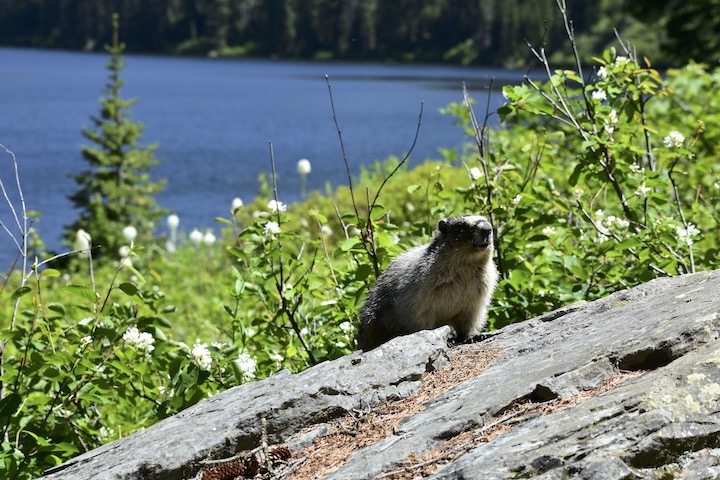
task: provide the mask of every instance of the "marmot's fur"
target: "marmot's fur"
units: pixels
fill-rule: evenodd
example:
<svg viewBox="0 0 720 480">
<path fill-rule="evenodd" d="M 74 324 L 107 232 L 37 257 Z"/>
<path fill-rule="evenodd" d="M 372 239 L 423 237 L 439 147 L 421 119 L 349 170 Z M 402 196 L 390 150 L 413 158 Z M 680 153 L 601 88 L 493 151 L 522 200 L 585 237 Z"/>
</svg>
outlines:
<svg viewBox="0 0 720 480">
<path fill-rule="evenodd" d="M 413 248 L 397 256 L 378 278 L 361 310 L 358 346 L 365 351 L 376 347 L 392 338 L 426 329 L 432 329 L 449 324 L 455 329 L 459 338 L 464 339 L 481 333 L 487 322 L 487 309 L 497 282 L 497 271 L 493 261 L 493 229 L 485 216 L 467 215 L 440 220 L 435 236 L 430 243 Z"/>
</svg>

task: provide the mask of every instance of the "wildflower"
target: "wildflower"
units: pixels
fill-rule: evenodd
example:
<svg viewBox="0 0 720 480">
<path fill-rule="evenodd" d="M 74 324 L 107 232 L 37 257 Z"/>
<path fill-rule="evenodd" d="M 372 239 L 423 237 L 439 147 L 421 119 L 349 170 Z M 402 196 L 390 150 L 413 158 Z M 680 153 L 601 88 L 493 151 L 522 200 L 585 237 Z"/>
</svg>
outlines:
<svg viewBox="0 0 720 480">
<path fill-rule="evenodd" d="M 349 321 L 341 322 L 339 326 L 342 331 L 346 333 L 350 332 L 352 330 L 352 326 Z"/>
<path fill-rule="evenodd" d="M 685 242 L 689 246 L 693 245 L 694 241 L 693 241 L 692 237 L 700 234 L 700 231 L 691 223 L 687 223 L 687 227 L 679 226 L 676 227 L 676 235 L 680 240 Z"/>
<path fill-rule="evenodd" d="M 276 235 L 281 233 L 280 227 L 278 223 L 273 221 L 268 221 L 265 225 L 263 235 L 269 239 L 274 240 Z"/>
<path fill-rule="evenodd" d="M 168 227 L 171 231 L 176 231 L 179 225 L 179 218 L 176 214 L 172 214 L 167 217 L 167 218 L 166 222 Z"/>
<path fill-rule="evenodd" d="M 470 176 L 473 181 L 476 181 L 483 176 L 483 174 L 481 170 L 477 167 L 472 167 L 469 171 Z"/>
<path fill-rule="evenodd" d="M 86 326 L 88 325 L 94 320 L 93 317 L 85 317 L 78 322 L 78 324 L 82 326 Z"/>
<path fill-rule="evenodd" d="M 80 251 L 82 255 L 88 256 L 91 246 L 91 236 L 87 232 L 82 229 L 79 229 L 76 234 L 76 238 L 74 244 L 74 249 Z"/>
<path fill-rule="evenodd" d="M 615 129 L 615 125 L 619 124 L 619 119 L 615 110 L 616 109 L 612 109 L 609 114 L 604 127 L 605 132 L 611 136 Z"/>
<path fill-rule="evenodd" d="M 196 342 L 192 348 L 190 352 L 189 357 L 197 367 L 201 369 L 201 370 L 209 371 L 212 364 L 212 358 L 209 349 L 207 348 L 207 344 L 201 343 L 197 339 Z"/>
<path fill-rule="evenodd" d="M 90 336 L 86 336 L 80 339 L 80 348 L 83 348 L 90 344 L 92 341 L 92 337 Z"/>
<path fill-rule="evenodd" d="M 310 173 L 311 171 L 311 164 L 309 160 L 304 158 L 298 161 L 297 165 L 297 169 L 298 173 L 302 176 L 304 176 Z"/>
<path fill-rule="evenodd" d="M 214 244 L 216 240 L 216 238 L 212 231 L 213 230 L 207 230 L 202 240 L 205 245 L 210 246 Z"/>
<path fill-rule="evenodd" d="M 151 334 L 147 332 L 140 332 L 135 326 L 130 326 L 122 336 L 123 339 L 129 346 L 141 351 L 145 351 L 146 354 L 150 354 L 154 349 L 154 344 L 155 340 Z"/>
<path fill-rule="evenodd" d="M 600 219 L 604 218 L 605 214 L 605 213 L 602 209 L 598 209 L 597 211 L 596 209 L 595 216 L 599 219 Z"/>
<path fill-rule="evenodd" d="M 512 199 L 512 203 L 516 205 L 518 205 L 520 202 L 522 198 L 523 197 L 519 194 Z"/>
<path fill-rule="evenodd" d="M 640 172 L 642 169 L 642 167 L 636 163 L 633 163 L 629 165 L 629 168 L 631 172 L 636 173 Z"/>
<path fill-rule="evenodd" d="M 122 233 L 123 237 L 130 243 L 134 241 L 137 236 L 137 229 L 133 226 L 127 226 L 123 228 Z"/>
<path fill-rule="evenodd" d="M 199 246 L 200 244 L 203 240 L 203 234 L 196 228 L 194 229 L 193 229 L 189 236 L 190 240 L 195 246 Z"/>
<path fill-rule="evenodd" d="M 275 200 L 271 200 L 267 205 L 269 209 L 272 213 L 284 212 L 287 210 L 287 206 L 281 202 Z"/>
<path fill-rule="evenodd" d="M 542 231 L 543 234 L 548 237 L 554 235 L 556 232 L 555 228 L 551 226 L 546 226 Z"/>
<path fill-rule="evenodd" d="M 232 200 L 231 205 L 231 212 L 234 217 L 243 206 L 244 204 L 241 198 L 237 197 L 236 197 Z"/>
<path fill-rule="evenodd" d="M 597 73 L 598 77 L 602 79 L 603 79 L 607 78 L 608 74 L 607 70 L 605 66 L 601 66 L 598 70 Z"/>
<path fill-rule="evenodd" d="M 624 67 L 625 65 L 629 63 L 629 61 L 628 57 L 624 56 L 617 56 L 615 60 L 615 65 L 620 67 Z"/>
<path fill-rule="evenodd" d="M 643 197 L 647 197 L 647 194 L 651 192 L 652 188 L 646 186 L 644 182 L 642 184 L 638 186 L 636 190 L 636 194 Z"/>
<path fill-rule="evenodd" d="M 269 358 L 274 361 L 278 363 L 281 363 L 284 359 L 285 358 L 281 355 L 277 353 L 271 353 L 270 355 L 269 353 Z"/>
<path fill-rule="evenodd" d="M 665 137 L 663 142 L 665 147 L 670 149 L 677 148 L 682 146 L 685 138 L 680 132 L 674 130 L 669 132 L 669 134 Z"/>
<path fill-rule="evenodd" d="M 242 373 L 243 377 L 247 379 L 253 379 L 257 375 L 255 375 L 257 363 L 248 353 L 240 353 L 235 363 L 238 368 Z M 278 361 L 282 361 L 282 358 Z"/>
<path fill-rule="evenodd" d="M 606 100 L 607 99 L 607 95 L 605 91 L 603 90 L 594 90 L 591 95 L 592 99 L 598 102 L 601 102 Z"/>
<path fill-rule="evenodd" d="M 327 225 L 322 225 L 321 228 L 322 233 L 326 236 L 332 236 L 333 234 L 333 232 L 331 228 Z"/>
<path fill-rule="evenodd" d="M 125 266 L 128 267 L 132 268 L 133 266 L 132 261 L 129 257 L 125 257 L 120 260 L 119 265 L 121 267 Z"/>
</svg>

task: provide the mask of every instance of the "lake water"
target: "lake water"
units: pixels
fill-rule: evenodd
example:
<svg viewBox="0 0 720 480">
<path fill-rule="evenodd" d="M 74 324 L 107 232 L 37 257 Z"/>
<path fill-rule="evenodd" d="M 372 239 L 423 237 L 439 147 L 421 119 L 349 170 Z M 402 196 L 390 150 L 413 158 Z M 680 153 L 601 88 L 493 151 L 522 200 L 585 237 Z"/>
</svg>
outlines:
<svg viewBox="0 0 720 480">
<path fill-rule="evenodd" d="M 450 102 L 461 102 L 463 81 L 484 110 L 490 79 L 496 87 L 521 80 L 521 72 L 460 67 L 278 61 L 274 60 L 230 60 L 126 55 L 123 96 L 139 100 L 131 109 L 133 119 L 145 123 L 144 144 L 159 143 L 157 155 L 164 162 L 152 171 L 153 179 L 167 178 L 166 190 L 156 198 L 161 206 L 179 214 L 181 230 L 217 228 L 215 217 L 227 217 L 234 196 L 250 202 L 258 189 L 257 175 L 270 172 L 269 142 L 272 142 L 278 175 L 279 198 L 288 204 L 300 197 L 297 161 L 307 157 L 312 165 L 307 188 L 324 190 L 326 183 L 337 185 L 346 183 L 345 168 L 333 120 L 325 75 L 329 76 L 347 154 L 355 174 L 363 166 L 392 155 L 402 156 L 408 151 L 416 131 L 421 102 L 425 105 L 419 137 L 409 164 L 418 164 L 428 158 L 439 158 L 438 149 L 459 146 L 463 141 L 461 128 L 452 125 L 452 119 L 438 112 Z M 68 176 L 88 168 L 81 156 L 82 126 L 91 126 L 90 116 L 99 114 L 99 101 L 107 78 L 105 54 L 0 48 L 0 142 L 17 155 L 26 208 L 42 212 L 37 228 L 49 249 L 60 250 L 63 226 L 73 222 L 77 213 L 68 199 L 77 186 Z M 0 164 L 0 176 L 13 201 L 17 201 L 10 159 L 3 152 Z M 0 271 L 5 271 L 14 256 L 13 241 L 0 229 Z M 7 204 L 1 201 L 0 220 L 17 235 Z M 497 90 L 491 96 L 491 109 L 496 109 L 503 102 Z"/>
</svg>

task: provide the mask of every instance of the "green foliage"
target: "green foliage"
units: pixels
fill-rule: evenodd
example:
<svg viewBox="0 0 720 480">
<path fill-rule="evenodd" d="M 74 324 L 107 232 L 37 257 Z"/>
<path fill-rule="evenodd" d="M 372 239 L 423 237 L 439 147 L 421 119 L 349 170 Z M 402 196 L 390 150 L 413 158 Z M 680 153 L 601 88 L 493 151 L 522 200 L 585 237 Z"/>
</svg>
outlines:
<svg viewBox="0 0 720 480">
<path fill-rule="evenodd" d="M 92 253 L 96 256 L 109 255 L 115 256 L 121 246 L 131 243 L 122 235 L 123 227 L 132 226 L 139 235 L 138 240 L 146 242 L 152 238 L 154 226 L 164 213 L 156 204 L 152 196 L 162 190 L 164 182 L 153 182 L 148 171 L 160 162 L 154 157 L 155 146 L 142 148 L 138 145 L 144 126 L 140 123 L 132 121 L 128 111 L 136 101 L 123 99 L 120 92 L 124 82 L 120 75 L 125 66 L 122 54 L 124 47 L 118 40 L 118 19 L 116 15 L 113 19 L 115 31 L 112 44 L 106 47 L 111 56 L 107 66 L 109 78 L 105 91 L 106 97 L 100 100 L 101 106 L 100 116 L 92 119 L 96 129 L 83 128 L 83 135 L 94 145 L 83 147 L 83 156 L 90 170 L 72 176 L 78 185 L 77 191 L 70 197 L 76 207 L 80 209 L 80 214 L 74 223 L 66 228 L 66 239 L 71 246 L 75 240 L 77 232 L 82 229 L 89 234 L 94 245 L 100 247 Z"/>
</svg>

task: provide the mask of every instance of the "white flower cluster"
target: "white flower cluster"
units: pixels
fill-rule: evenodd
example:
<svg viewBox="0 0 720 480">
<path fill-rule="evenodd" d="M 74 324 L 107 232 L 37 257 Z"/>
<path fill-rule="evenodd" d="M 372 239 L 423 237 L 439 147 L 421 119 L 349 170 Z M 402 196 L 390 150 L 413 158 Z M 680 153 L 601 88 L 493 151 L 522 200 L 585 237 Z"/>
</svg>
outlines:
<svg viewBox="0 0 720 480">
<path fill-rule="evenodd" d="M 669 132 L 669 134 L 664 138 L 663 142 L 665 147 L 671 149 L 678 148 L 682 146 L 685 138 L 680 132 L 674 130 Z"/>
<path fill-rule="evenodd" d="M 615 126 L 619 123 L 619 119 L 617 113 L 615 109 L 612 109 L 609 114 L 604 127 L 605 132 L 611 136 L 615 129 Z"/>
<path fill-rule="evenodd" d="M 209 350 L 207 344 L 201 343 L 198 339 L 192 348 L 190 352 L 189 357 L 195 364 L 199 368 L 206 371 L 210 370 L 212 363 L 212 358 Z"/>
<path fill-rule="evenodd" d="M 607 100 L 607 93 L 603 90 L 599 89 L 592 92 L 591 97 L 594 101 L 601 102 Z"/>
<path fill-rule="evenodd" d="M 239 369 L 242 373 L 245 379 L 254 379 L 256 375 L 255 373 L 257 364 L 255 359 L 254 359 L 247 353 L 240 353 L 235 363 Z"/>
<path fill-rule="evenodd" d="M 679 226 L 676 227 L 676 234 L 679 239 L 684 242 L 689 246 L 693 245 L 694 242 L 692 237 L 700 234 L 701 233 L 694 224 L 688 222 L 687 227 Z"/>
<path fill-rule="evenodd" d="M 304 158 L 298 161 L 297 165 L 297 169 L 298 173 L 302 176 L 304 176 L 310 173 L 311 171 L 311 164 L 309 160 Z"/>
<path fill-rule="evenodd" d="M 287 210 L 287 206 L 280 201 L 272 200 L 267 205 L 269 210 L 273 213 L 284 212 Z"/>
<path fill-rule="evenodd" d="M 483 173 L 478 167 L 474 167 L 469 170 L 469 174 L 471 178 L 474 182 L 483 177 Z"/>
<path fill-rule="evenodd" d="M 147 354 L 149 354 L 155 349 L 154 344 L 155 340 L 151 334 L 147 332 L 140 332 L 136 327 L 131 326 L 125 332 L 122 337 L 126 344 L 138 350 L 143 351 Z"/>
<path fill-rule="evenodd" d="M 621 230 L 625 230 L 629 227 L 630 223 L 628 220 L 611 215 L 606 217 L 604 210 L 598 209 L 595 213 L 597 220 L 597 225 L 599 228 L 601 235 L 606 236 L 610 236 L 614 232 Z"/>
<path fill-rule="evenodd" d="M 265 225 L 263 235 L 273 241 L 276 237 L 274 237 L 282 232 L 278 223 L 274 221 L 268 221 Z"/>
</svg>

